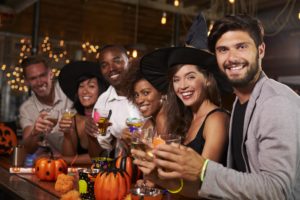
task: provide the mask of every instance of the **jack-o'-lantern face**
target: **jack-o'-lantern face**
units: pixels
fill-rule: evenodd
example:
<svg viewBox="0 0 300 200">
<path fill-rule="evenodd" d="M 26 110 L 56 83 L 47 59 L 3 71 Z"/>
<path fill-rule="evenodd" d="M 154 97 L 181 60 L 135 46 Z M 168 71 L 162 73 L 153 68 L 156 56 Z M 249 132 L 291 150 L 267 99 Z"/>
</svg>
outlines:
<svg viewBox="0 0 300 200">
<path fill-rule="evenodd" d="M 11 154 L 12 150 L 12 147 L 17 145 L 17 138 L 15 132 L 9 127 L 2 123 L 0 123 L 0 154 Z"/>
</svg>

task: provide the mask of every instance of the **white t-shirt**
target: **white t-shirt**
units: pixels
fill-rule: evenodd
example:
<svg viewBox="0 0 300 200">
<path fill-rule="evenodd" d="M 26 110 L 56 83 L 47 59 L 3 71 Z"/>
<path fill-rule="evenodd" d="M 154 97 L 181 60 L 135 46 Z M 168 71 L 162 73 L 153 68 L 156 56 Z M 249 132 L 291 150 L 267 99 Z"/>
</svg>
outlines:
<svg viewBox="0 0 300 200">
<path fill-rule="evenodd" d="M 126 119 L 130 117 L 134 117 L 141 118 L 141 115 L 136 106 L 131 102 L 124 96 L 118 96 L 114 87 L 110 86 L 103 94 L 101 94 L 96 103 L 94 107 L 94 108 L 110 110 L 112 111 L 112 113 L 109 121 L 113 124 L 109 128 L 108 126 L 107 132 L 105 136 L 97 135 L 97 139 L 102 148 L 107 149 L 111 149 L 112 147 L 110 144 L 113 135 L 116 138 L 120 140 L 123 129 L 127 128 L 126 121 Z"/>
</svg>

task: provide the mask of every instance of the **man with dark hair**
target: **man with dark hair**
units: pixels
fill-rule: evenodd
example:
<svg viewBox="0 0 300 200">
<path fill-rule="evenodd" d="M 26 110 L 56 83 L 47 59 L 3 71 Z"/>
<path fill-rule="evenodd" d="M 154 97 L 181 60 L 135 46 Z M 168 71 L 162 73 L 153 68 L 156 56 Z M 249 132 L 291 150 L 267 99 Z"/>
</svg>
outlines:
<svg viewBox="0 0 300 200">
<path fill-rule="evenodd" d="M 125 128 L 127 128 L 126 123 L 126 119 L 129 117 L 140 117 L 138 109 L 130 102 L 128 100 L 123 92 L 122 87 L 122 78 L 124 74 L 129 68 L 129 60 L 127 56 L 126 50 L 121 46 L 115 45 L 107 45 L 100 50 L 99 57 L 100 70 L 104 78 L 109 82 L 110 86 L 104 93 L 100 95 L 94 107 L 95 108 L 100 108 L 108 110 L 111 110 L 111 114 L 110 121 L 112 124 L 108 129 L 106 134 L 104 135 L 97 134 L 97 127 L 94 122 L 89 121 L 86 126 L 86 132 L 90 135 L 97 138 L 98 142 L 102 149 L 111 150 L 115 148 L 114 141 L 115 137 L 118 141 L 121 137 L 122 133 Z M 91 154 L 98 157 L 101 152 L 95 152 Z"/>
<path fill-rule="evenodd" d="M 63 109 L 72 107 L 72 103 L 65 95 L 60 88 L 58 83 L 53 82 L 54 75 L 50 68 L 42 57 L 36 56 L 32 56 L 23 60 L 21 64 L 26 85 L 30 87 L 32 91 L 32 96 L 23 103 L 19 109 L 20 115 L 20 124 L 23 130 L 23 141 L 26 148 L 29 153 L 33 153 L 37 151 L 39 146 L 38 143 L 43 139 L 47 140 L 52 150 L 56 153 L 60 152 L 63 139 L 63 133 L 58 131 L 58 126 L 55 125 L 50 121 L 45 118 L 46 114 L 45 110 L 54 109 L 60 111 Z M 49 131 L 50 126 L 54 134 L 43 134 Z"/>
<path fill-rule="evenodd" d="M 224 73 L 233 87 L 236 98 L 233 107 L 231 119 L 228 153 L 227 158 L 227 168 L 218 163 L 202 157 L 189 148 L 182 146 L 176 148 L 172 145 L 160 145 L 154 152 L 155 157 L 154 161 L 159 177 L 166 179 L 175 179 L 176 185 L 165 186 L 171 189 L 173 193 L 182 193 L 183 195 L 213 199 L 300 199 L 300 106 L 300 97 L 287 86 L 268 78 L 262 70 L 262 62 L 265 52 L 265 44 L 263 40 L 263 28 L 258 20 L 247 15 L 237 15 L 235 16 L 228 16 L 215 22 L 214 26 L 209 37 L 208 43 L 211 51 L 215 52 L 220 71 Z M 182 178 L 193 183 L 191 187 L 184 185 L 174 178 Z"/>
</svg>

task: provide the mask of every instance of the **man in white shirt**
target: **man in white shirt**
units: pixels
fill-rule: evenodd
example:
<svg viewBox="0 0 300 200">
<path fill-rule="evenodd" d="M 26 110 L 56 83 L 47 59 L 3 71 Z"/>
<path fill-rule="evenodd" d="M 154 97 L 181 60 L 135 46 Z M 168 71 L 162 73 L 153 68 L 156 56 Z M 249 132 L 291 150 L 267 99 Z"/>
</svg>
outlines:
<svg viewBox="0 0 300 200">
<path fill-rule="evenodd" d="M 55 153 L 61 152 L 61 147 L 63 139 L 63 133 L 58 131 L 58 125 L 53 124 L 50 120 L 46 119 L 46 112 L 43 111 L 52 109 L 60 111 L 60 110 L 71 107 L 72 103 L 62 91 L 58 83 L 53 81 L 54 75 L 50 68 L 42 57 L 36 56 L 25 58 L 21 64 L 23 69 L 23 73 L 26 84 L 32 89 L 32 96 L 27 99 L 21 106 L 19 110 L 20 114 L 20 124 L 23 130 L 23 142 L 28 153 L 34 153 L 38 150 L 42 152 L 38 145 L 42 138 L 44 137 L 49 144 L 52 151 Z M 51 134 L 45 134 L 43 133 L 51 131 Z"/>
<path fill-rule="evenodd" d="M 111 150 L 115 148 L 114 144 L 114 137 L 118 141 L 121 137 L 123 130 L 127 128 L 126 123 L 126 119 L 129 117 L 140 117 L 138 109 L 126 98 L 122 92 L 122 82 L 121 84 L 122 75 L 128 70 L 129 66 L 129 60 L 127 56 L 126 51 L 123 47 L 115 45 L 108 45 L 103 47 L 100 51 L 99 61 L 100 67 L 101 72 L 105 79 L 109 82 L 110 86 L 98 99 L 94 107 L 95 108 L 104 108 L 107 110 L 111 110 L 112 113 L 109 121 L 113 124 L 108 127 L 105 137 L 97 133 L 97 128 L 95 123 L 90 123 L 91 119 L 86 125 L 86 132 L 90 135 L 96 137 L 101 147 L 99 150 L 91 154 L 94 156 L 99 156 L 101 149 Z"/>
</svg>

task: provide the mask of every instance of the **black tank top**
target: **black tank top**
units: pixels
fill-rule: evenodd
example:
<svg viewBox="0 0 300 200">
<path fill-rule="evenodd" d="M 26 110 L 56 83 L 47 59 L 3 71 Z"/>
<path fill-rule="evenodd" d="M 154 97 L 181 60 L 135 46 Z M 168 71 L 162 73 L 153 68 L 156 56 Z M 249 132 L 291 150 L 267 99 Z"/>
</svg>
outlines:
<svg viewBox="0 0 300 200">
<path fill-rule="evenodd" d="M 205 118 L 196 136 L 192 141 L 185 145 L 191 148 L 200 154 L 202 154 L 203 148 L 204 148 L 205 140 L 203 136 L 203 132 L 205 125 L 205 123 L 208 117 L 215 112 L 223 112 L 229 115 L 230 115 L 229 112 L 224 109 L 220 108 L 216 108 L 208 113 Z M 223 154 L 221 161 L 221 163 L 225 166 L 226 163 L 227 147 L 226 147 Z"/>
<path fill-rule="evenodd" d="M 83 154 L 89 153 L 88 152 L 88 150 L 82 147 L 80 143 L 80 139 L 78 134 L 78 130 L 76 120 L 76 115 L 74 119 L 75 123 L 75 129 L 77 140 L 77 153 L 78 155 Z"/>
</svg>

